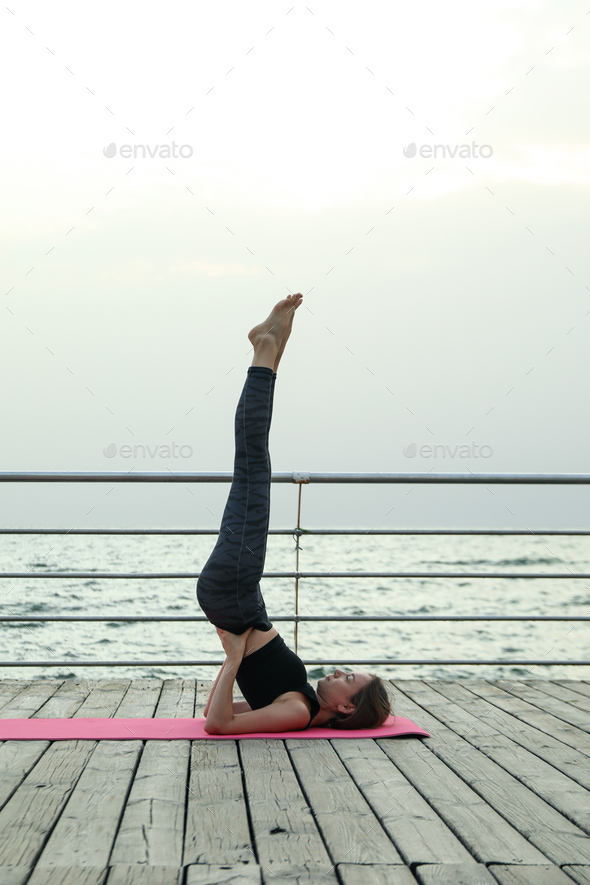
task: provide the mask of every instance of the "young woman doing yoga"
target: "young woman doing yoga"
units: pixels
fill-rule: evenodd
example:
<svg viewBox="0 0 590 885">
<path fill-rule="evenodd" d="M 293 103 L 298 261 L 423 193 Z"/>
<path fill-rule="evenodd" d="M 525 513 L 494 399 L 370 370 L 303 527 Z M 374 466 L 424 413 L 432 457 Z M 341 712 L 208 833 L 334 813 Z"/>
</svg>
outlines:
<svg viewBox="0 0 590 885">
<path fill-rule="evenodd" d="M 265 321 L 251 330 L 248 336 L 255 352 L 238 404 L 235 421 L 235 457 L 232 483 L 217 542 L 197 581 L 197 599 L 206 616 L 216 628 L 227 657 L 211 692 L 205 711 L 205 732 L 212 734 L 234 734 L 304 730 L 311 726 L 327 726 L 344 728 L 373 728 L 382 725 L 391 711 L 387 690 L 380 677 L 362 672 L 345 672 L 339 669 L 319 680 L 316 692 L 308 682 L 306 670 L 300 658 L 288 648 L 268 617 L 260 586 L 265 560 L 270 509 L 271 465 L 268 444 L 277 368 L 291 331 L 294 314 L 302 302 L 302 294 L 294 294 L 279 302 Z M 235 680 L 247 701 L 233 703 L 232 690 Z"/>
</svg>

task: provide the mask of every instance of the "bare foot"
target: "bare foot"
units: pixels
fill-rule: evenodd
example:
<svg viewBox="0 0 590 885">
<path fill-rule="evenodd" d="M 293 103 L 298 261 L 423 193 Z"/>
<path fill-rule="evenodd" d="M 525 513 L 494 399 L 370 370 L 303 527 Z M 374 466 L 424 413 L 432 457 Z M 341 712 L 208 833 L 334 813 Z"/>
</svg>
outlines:
<svg viewBox="0 0 590 885">
<path fill-rule="evenodd" d="M 296 307 L 289 312 L 289 321 L 286 329 L 283 336 L 279 350 L 276 357 L 274 365 L 273 370 L 276 373 L 283 353 L 288 339 L 291 333 L 292 329 L 294 315 Z"/>
<path fill-rule="evenodd" d="M 263 347 L 272 349 L 276 351 L 276 364 L 277 366 L 291 331 L 294 312 L 301 304 L 303 297 L 300 293 L 288 296 L 276 304 L 268 318 L 262 323 L 256 326 L 249 332 L 248 337 L 253 346 L 255 351 Z"/>
</svg>

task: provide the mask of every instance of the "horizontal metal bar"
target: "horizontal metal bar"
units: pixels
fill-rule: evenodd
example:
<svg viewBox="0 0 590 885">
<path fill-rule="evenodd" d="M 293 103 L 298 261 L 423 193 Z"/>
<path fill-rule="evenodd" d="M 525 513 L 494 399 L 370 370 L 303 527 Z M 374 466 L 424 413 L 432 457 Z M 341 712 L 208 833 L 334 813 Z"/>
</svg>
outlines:
<svg viewBox="0 0 590 885">
<path fill-rule="evenodd" d="M 391 535 L 462 535 L 537 536 L 586 536 L 590 535 L 590 530 L 574 529 L 561 530 L 551 529 L 433 529 L 331 529 L 327 528 L 313 529 L 293 528 L 295 529 L 269 529 L 268 534 L 273 535 L 376 535 L 384 536 Z M 0 534 L 15 535 L 27 534 L 34 535 L 160 535 L 219 535 L 219 529 L 103 529 L 98 528 L 76 529 L 43 528 L 39 529 L 19 528 L 0 528 Z"/>
<path fill-rule="evenodd" d="M 320 666 L 326 664 L 333 664 L 350 666 L 365 665 L 386 665 L 390 666 L 407 665 L 496 665 L 511 666 L 516 665 L 571 666 L 585 666 L 590 665 L 590 660 L 493 660 L 473 660 L 469 659 L 461 660 L 407 660 L 373 659 L 344 660 L 340 658 L 335 659 L 303 660 L 304 666 Z M 158 660 L 136 661 L 48 661 L 0 662 L 0 667 L 80 667 L 84 666 L 107 667 L 138 666 L 222 666 L 223 661 L 197 660 L 184 660 L 174 661 Z"/>
<path fill-rule="evenodd" d="M 323 572 L 271 572 L 262 574 L 262 579 L 273 578 L 323 579 L 376 578 L 418 578 L 422 579 L 439 578 L 477 578 L 572 579 L 590 579 L 590 573 L 570 573 L 492 572 L 485 573 L 469 572 L 460 573 L 452 572 Z M 155 573 L 108 573 L 86 572 L 1 572 L 0 578 L 12 579 L 25 578 L 84 579 L 197 579 L 201 572 Z"/>
<path fill-rule="evenodd" d="M 397 615 L 384 616 L 374 615 L 365 616 L 343 615 L 313 616 L 284 615 L 272 617 L 273 622 L 340 622 L 375 621 L 379 622 L 416 621 L 570 621 L 590 622 L 590 616 L 579 616 L 557 615 L 550 616 L 504 615 Z M 88 622 L 210 622 L 205 616 L 186 616 L 181 615 L 163 616 L 127 616 L 123 615 L 103 616 L 77 615 L 21 616 L 0 616 L 0 622 Z"/>
<path fill-rule="evenodd" d="M 517 474 L 389 473 L 308 473 L 304 481 L 295 479 L 293 472 L 280 472 L 271 474 L 271 482 L 278 483 L 362 483 L 387 483 L 415 484 L 420 483 L 489 484 L 590 484 L 590 474 Z M 135 472 L 120 473 L 98 472 L 0 472 L 0 482 L 54 482 L 163 483 L 225 483 L 233 481 L 233 473 Z"/>
</svg>

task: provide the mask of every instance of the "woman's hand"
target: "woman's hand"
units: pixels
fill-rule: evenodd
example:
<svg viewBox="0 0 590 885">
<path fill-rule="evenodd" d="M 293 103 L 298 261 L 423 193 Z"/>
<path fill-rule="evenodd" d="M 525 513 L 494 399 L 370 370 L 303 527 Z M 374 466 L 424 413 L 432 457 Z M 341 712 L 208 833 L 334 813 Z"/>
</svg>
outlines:
<svg viewBox="0 0 590 885">
<path fill-rule="evenodd" d="M 216 629 L 223 647 L 226 654 L 227 658 L 233 662 L 242 660 L 244 654 L 247 638 L 253 628 L 250 628 L 240 635 L 234 634 L 216 627 Z"/>
</svg>

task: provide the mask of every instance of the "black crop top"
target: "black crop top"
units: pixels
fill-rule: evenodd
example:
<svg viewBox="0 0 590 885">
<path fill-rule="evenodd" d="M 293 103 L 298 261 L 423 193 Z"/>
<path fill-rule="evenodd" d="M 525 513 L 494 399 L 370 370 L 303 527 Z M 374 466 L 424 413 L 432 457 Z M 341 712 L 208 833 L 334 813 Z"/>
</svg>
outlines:
<svg viewBox="0 0 590 885">
<path fill-rule="evenodd" d="M 279 634 L 262 647 L 243 658 L 236 675 L 236 681 L 245 699 L 254 711 L 271 704 L 279 695 L 289 691 L 299 691 L 311 699 L 311 711 L 310 721 L 304 728 L 308 728 L 320 709 L 320 704 L 314 690 L 307 680 L 307 673 L 304 665 L 299 656 L 289 649 Z"/>
</svg>

